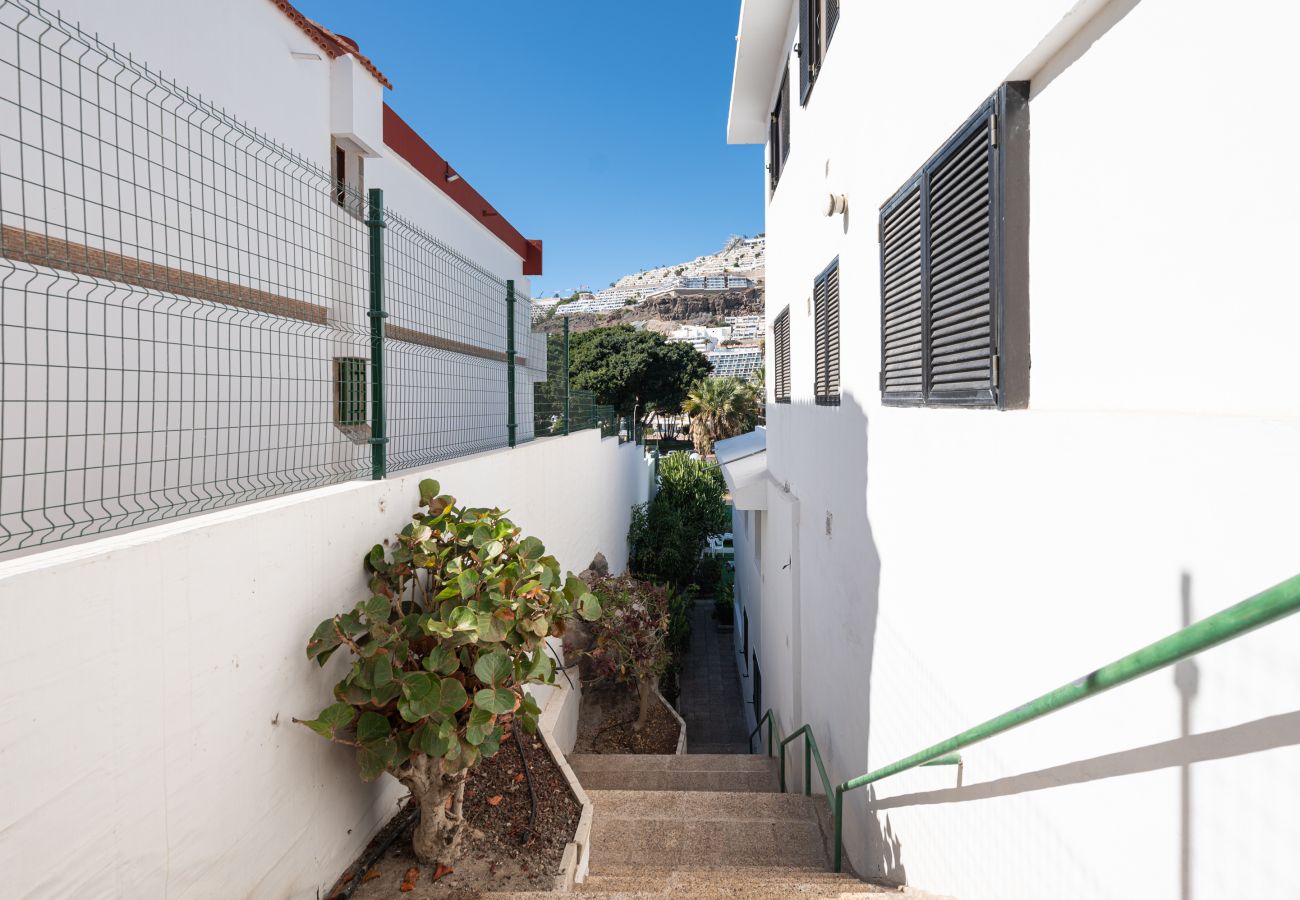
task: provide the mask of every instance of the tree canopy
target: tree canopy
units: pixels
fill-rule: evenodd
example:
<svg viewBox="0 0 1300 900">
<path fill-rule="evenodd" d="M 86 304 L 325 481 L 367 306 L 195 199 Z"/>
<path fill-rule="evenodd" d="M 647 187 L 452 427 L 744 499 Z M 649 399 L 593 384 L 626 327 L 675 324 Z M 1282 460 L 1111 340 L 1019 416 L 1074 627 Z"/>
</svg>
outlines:
<svg viewBox="0 0 1300 900">
<path fill-rule="evenodd" d="M 685 399 L 690 386 L 709 375 L 711 366 L 706 357 L 687 343 L 668 342 L 658 333 L 636 329 L 628 324 L 597 328 L 570 335 L 570 375 L 572 388 L 595 392 L 598 403 L 614 406 L 618 415 L 631 415 L 636 407 L 639 416 L 645 418 L 648 405 L 662 409 L 678 409 Z M 562 337 L 553 334 L 550 339 L 562 341 Z"/>
</svg>

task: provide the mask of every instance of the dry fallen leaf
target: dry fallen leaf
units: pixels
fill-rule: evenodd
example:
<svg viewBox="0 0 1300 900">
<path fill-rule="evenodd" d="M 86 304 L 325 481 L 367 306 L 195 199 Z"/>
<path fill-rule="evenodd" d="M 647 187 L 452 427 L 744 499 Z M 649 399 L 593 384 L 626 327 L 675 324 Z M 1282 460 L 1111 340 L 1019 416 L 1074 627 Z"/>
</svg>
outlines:
<svg viewBox="0 0 1300 900">
<path fill-rule="evenodd" d="M 438 864 L 433 874 L 432 879 L 435 882 L 448 875 L 454 872 L 454 868 L 442 864 Z"/>
<path fill-rule="evenodd" d="M 375 879 L 381 876 L 381 871 L 377 868 L 371 868 L 361 879 L 362 883 L 365 883 Z"/>
<path fill-rule="evenodd" d="M 403 881 L 399 887 L 400 892 L 409 892 L 414 890 L 415 886 L 413 883 Z"/>
<path fill-rule="evenodd" d="M 525 776 L 522 772 L 515 775 L 514 780 L 515 783 L 520 783 L 525 780 Z"/>
<path fill-rule="evenodd" d="M 494 795 L 496 796 L 489 797 L 486 802 L 491 806 L 496 807 L 501 803 L 503 799 L 503 795 Z"/>
<path fill-rule="evenodd" d="M 417 881 L 420 873 L 419 867 L 413 866 L 408 868 L 404 877 L 404 881 L 413 882 Z"/>
</svg>

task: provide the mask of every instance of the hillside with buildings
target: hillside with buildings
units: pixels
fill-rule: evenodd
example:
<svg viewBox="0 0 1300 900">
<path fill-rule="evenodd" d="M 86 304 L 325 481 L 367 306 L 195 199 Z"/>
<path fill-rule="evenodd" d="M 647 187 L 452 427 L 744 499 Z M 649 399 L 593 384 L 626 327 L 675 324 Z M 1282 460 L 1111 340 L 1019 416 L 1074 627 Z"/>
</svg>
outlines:
<svg viewBox="0 0 1300 900">
<path fill-rule="evenodd" d="M 565 295 L 534 299 L 534 318 L 538 319 L 554 313 L 563 312 L 567 314 L 586 313 L 607 314 L 649 299 L 675 292 L 721 292 L 754 287 L 762 284 L 765 264 L 765 235 L 752 237 L 732 236 L 719 251 L 677 264 L 646 269 L 622 276 L 606 288 L 595 292 L 581 290 Z"/>
<path fill-rule="evenodd" d="M 690 343 L 711 359 L 715 374 L 750 378 L 762 363 L 765 236 L 750 237 L 732 236 L 719 251 L 678 265 L 662 266 L 624 276 L 599 293 L 584 292 L 534 300 L 533 317 L 535 330 L 553 333 L 562 331 L 566 320 L 572 333 L 621 323 L 663 334 L 670 340 Z"/>
</svg>

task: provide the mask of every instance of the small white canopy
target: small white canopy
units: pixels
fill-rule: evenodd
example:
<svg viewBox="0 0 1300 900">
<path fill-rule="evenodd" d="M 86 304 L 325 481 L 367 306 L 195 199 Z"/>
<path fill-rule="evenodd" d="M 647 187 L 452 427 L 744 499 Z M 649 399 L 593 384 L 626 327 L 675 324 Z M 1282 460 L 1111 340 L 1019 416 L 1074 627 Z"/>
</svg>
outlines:
<svg viewBox="0 0 1300 900">
<path fill-rule="evenodd" d="M 767 510 L 767 486 L 766 439 L 765 428 L 759 427 L 754 431 L 715 443 L 714 451 L 736 509 L 749 510 Z"/>
</svg>

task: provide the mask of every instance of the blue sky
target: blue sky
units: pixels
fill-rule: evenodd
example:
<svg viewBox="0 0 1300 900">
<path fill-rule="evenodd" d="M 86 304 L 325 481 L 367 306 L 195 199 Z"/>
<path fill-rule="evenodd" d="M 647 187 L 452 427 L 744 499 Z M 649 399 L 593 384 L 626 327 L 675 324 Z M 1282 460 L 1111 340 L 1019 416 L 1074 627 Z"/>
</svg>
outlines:
<svg viewBox="0 0 1300 900">
<path fill-rule="evenodd" d="M 626 272 L 687 259 L 718 249 L 729 234 L 762 232 L 762 147 L 726 145 L 725 129 L 739 0 L 667 0 L 603 3 L 564 0 L 457 3 L 422 0 L 294 0 L 304 14 L 357 41 L 394 85 L 386 100 L 527 237 L 544 239 L 544 274 L 532 283 L 538 297 L 586 284 L 596 290 Z"/>
</svg>

